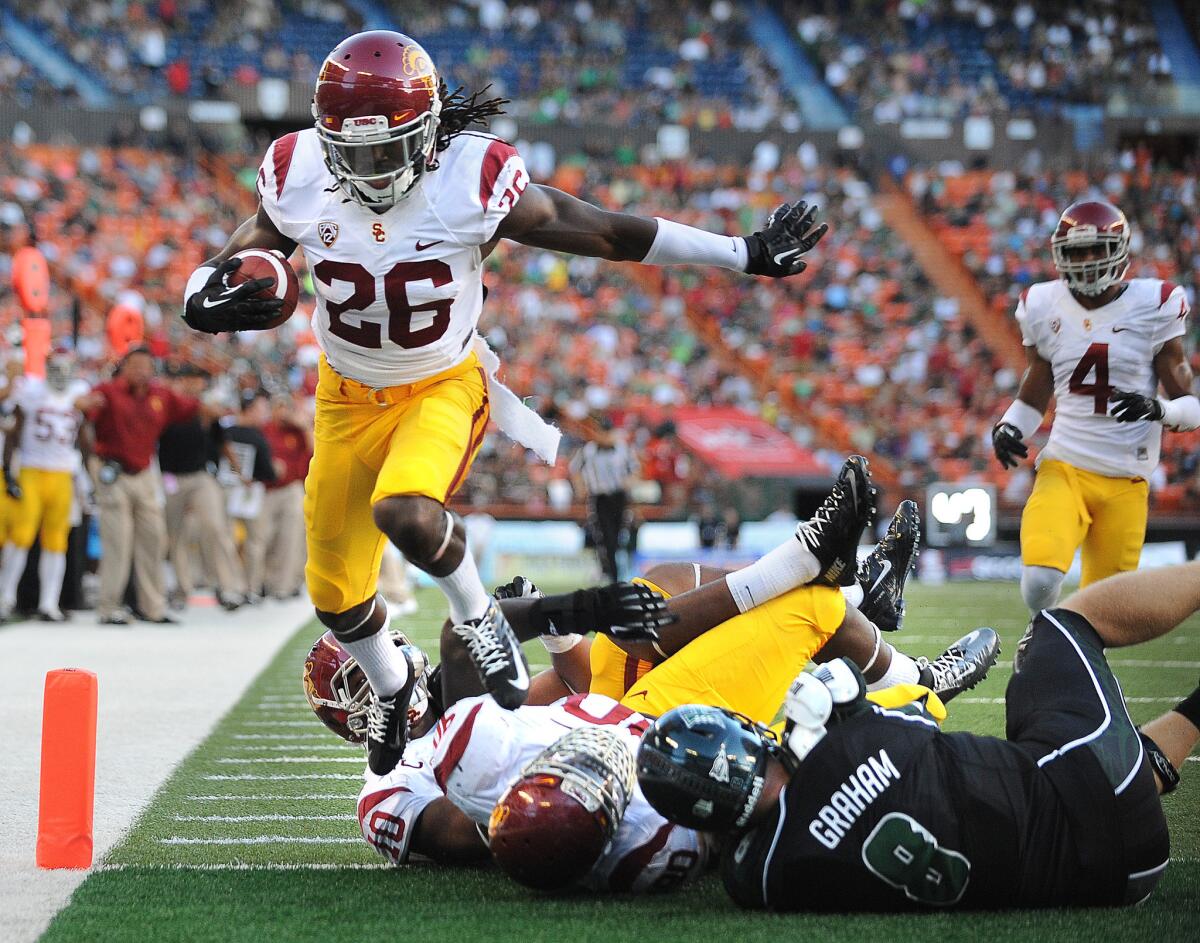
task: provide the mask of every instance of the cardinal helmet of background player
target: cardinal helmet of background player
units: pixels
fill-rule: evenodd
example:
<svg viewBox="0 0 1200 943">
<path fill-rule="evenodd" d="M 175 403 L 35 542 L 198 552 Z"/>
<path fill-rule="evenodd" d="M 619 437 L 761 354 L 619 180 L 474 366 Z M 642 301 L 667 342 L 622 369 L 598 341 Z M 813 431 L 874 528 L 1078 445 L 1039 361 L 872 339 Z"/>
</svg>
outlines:
<svg viewBox="0 0 1200 943">
<path fill-rule="evenodd" d="M 1129 267 L 1130 226 L 1123 212 L 1109 203 L 1098 201 L 1079 201 L 1068 207 L 1062 214 L 1051 240 L 1052 255 L 1056 269 L 1072 291 L 1091 296 L 1098 295 L 1122 281 Z M 1095 252 L 1096 247 L 1102 249 L 1102 253 Z"/>
<path fill-rule="evenodd" d="M 712 706 L 684 705 L 666 712 L 644 734 L 637 756 L 637 776 L 645 798 L 665 819 L 697 830 L 719 832 L 745 825 L 762 791 L 768 756 L 773 750 L 763 735 L 765 729 L 740 715 Z"/>
<path fill-rule="evenodd" d="M 497 803 L 489 821 L 489 847 L 498 865 L 518 883 L 540 890 L 564 889 L 587 875 L 611 844 L 636 786 L 634 758 L 624 736 L 611 730 L 593 726 L 576 729 L 564 735 L 530 762 Z"/>
<path fill-rule="evenodd" d="M 328 168 L 350 199 L 364 206 L 391 206 L 409 193 L 433 160 L 442 105 L 439 76 L 428 54 L 417 42 L 399 32 L 375 30 L 352 35 L 334 48 L 321 65 L 316 85 L 312 111 Z"/>
<path fill-rule="evenodd" d="M 303 671 L 303 686 L 309 705 L 322 723 L 341 738 L 350 742 L 363 743 L 366 738 L 367 712 L 373 696 L 365 674 L 355 659 L 340 646 L 331 631 L 326 631 L 314 644 L 305 660 Z M 415 685 L 409 707 L 409 727 L 413 727 L 423 718 L 429 707 L 429 692 L 426 676 L 421 676 Z M 397 646 L 408 645 L 410 641 L 401 633 L 392 632 L 393 641 Z"/>
<path fill-rule="evenodd" d="M 70 352 L 62 348 L 57 348 L 48 355 L 46 363 L 46 377 L 47 385 L 56 392 L 62 392 L 66 390 L 74 376 L 74 361 Z"/>
</svg>

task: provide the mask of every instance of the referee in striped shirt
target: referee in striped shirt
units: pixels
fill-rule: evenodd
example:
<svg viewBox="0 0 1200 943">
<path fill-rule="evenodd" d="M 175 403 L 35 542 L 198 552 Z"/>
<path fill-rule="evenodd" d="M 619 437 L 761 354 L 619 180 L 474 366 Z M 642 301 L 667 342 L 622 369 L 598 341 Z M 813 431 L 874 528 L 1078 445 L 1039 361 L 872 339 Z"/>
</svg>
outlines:
<svg viewBox="0 0 1200 943">
<path fill-rule="evenodd" d="M 588 495 L 588 524 L 604 575 L 610 581 L 618 581 L 617 553 L 628 501 L 628 481 L 637 469 L 627 445 L 615 434 L 610 418 L 602 417 L 595 422 L 596 428 L 593 439 L 584 445 L 572 458 L 569 469 L 576 481 Z"/>
</svg>

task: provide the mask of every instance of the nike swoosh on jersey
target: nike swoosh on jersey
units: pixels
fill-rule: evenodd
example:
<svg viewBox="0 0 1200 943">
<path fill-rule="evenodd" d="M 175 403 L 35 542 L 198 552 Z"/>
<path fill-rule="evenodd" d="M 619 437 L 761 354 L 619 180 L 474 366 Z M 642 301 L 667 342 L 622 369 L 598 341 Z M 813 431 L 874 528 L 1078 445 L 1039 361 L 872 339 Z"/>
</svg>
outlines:
<svg viewBox="0 0 1200 943">
<path fill-rule="evenodd" d="M 419 241 L 416 242 L 415 247 L 416 251 L 420 252 L 442 243 L 445 241 L 443 240 L 436 240 L 423 244 Z"/>
<path fill-rule="evenodd" d="M 639 696 L 644 698 L 648 698 L 648 691 L 646 690 L 636 692 L 632 692 L 626 696 L 630 697 Z"/>
<path fill-rule="evenodd" d="M 1113 334 L 1125 331 L 1132 329 L 1127 326 L 1123 327 L 1116 326 L 1112 327 Z"/>
<path fill-rule="evenodd" d="M 874 592 L 880 584 L 888 575 L 892 568 L 892 563 L 888 560 L 884 559 L 881 563 L 883 569 L 881 573 L 871 586 L 869 591 Z"/>
</svg>

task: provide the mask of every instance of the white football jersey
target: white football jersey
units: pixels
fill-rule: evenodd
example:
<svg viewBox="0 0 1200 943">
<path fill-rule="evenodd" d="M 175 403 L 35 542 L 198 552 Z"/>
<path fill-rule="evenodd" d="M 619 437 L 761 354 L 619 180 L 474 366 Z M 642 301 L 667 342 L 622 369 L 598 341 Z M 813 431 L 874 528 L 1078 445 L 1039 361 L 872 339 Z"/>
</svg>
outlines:
<svg viewBox="0 0 1200 943">
<path fill-rule="evenodd" d="M 73 380 L 65 391 L 59 392 L 52 390 L 44 379 L 29 377 L 19 386 L 12 401 L 22 410 L 23 418 L 19 447 L 21 467 L 47 470 L 74 472 L 81 461 L 76 439 L 83 418 L 74 405 L 75 400 L 87 393 L 91 387 L 83 380 Z"/>
<path fill-rule="evenodd" d="M 484 298 L 482 246 L 490 241 L 529 183 L 524 163 L 512 145 L 490 135 L 467 131 L 454 136 L 446 150 L 437 155 L 438 169 L 426 173 L 408 197 L 379 214 L 348 199 L 328 170 L 315 128 L 277 138 L 269 148 L 257 174 L 261 205 L 280 232 L 303 248 L 313 274 L 317 302 L 312 322 L 316 337 L 331 366 L 343 375 L 375 388 L 411 383 L 454 367 L 469 355 Z"/>
<path fill-rule="evenodd" d="M 1115 477 L 1148 477 L 1159 461 L 1162 424 L 1148 421 L 1121 423 L 1110 417 L 1109 394 L 1115 389 L 1155 396 L 1158 384 L 1152 361 L 1167 341 L 1185 333 L 1189 308 L 1183 288 L 1157 279 L 1133 279 L 1118 299 L 1092 311 L 1081 306 L 1062 280 L 1033 284 L 1022 294 L 1016 313 L 1025 346 L 1032 346 L 1052 366 L 1055 390 L 1055 416 L 1048 441 L 1037 459 L 1051 458 L 1098 474 Z"/>
<path fill-rule="evenodd" d="M 464 699 L 451 707 L 434 730 L 433 763 L 435 778 L 455 805 L 480 825 L 485 827 L 497 802 L 530 761 L 570 730 L 589 725 L 613 726 L 628 733 L 629 748 L 635 752 L 649 720 L 601 694 L 574 695 L 547 706 L 525 706 L 511 712 L 502 708 L 489 696 Z M 594 890 L 641 891 L 670 888 L 698 876 L 707 858 L 707 845 L 701 834 L 666 821 L 647 802 L 637 786 L 611 846 L 583 883 Z"/>
<path fill-rule="evenodd" d="M 433 745 L 432 736 L 427 736 L 408 741 L 402 760 L 390 774 L 376 777 L 367 767 L 364 785 L 360 793 L 357 805 L 358 820 L 365 840 L 384 857 L 397 866 L 407 861 L 414 828 L 420 815 L 431 802 L 444 796 L 435 779 L 430 761 Z"/>
</svg>

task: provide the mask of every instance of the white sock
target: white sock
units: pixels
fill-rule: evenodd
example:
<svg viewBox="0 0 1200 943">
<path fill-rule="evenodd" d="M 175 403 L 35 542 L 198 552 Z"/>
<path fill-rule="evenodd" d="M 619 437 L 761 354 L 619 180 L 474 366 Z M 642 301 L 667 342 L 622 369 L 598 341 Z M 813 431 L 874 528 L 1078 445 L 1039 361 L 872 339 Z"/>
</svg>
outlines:
<svg viewBox="0 0 1200 943">
<path fill-rule="evenodd" d="M 4 546 L 3 551 L 0 555 L 0 603 L 10 607 L 15 604 L 18 585 L 26 565 L 28 554 L 28 548 L 22 548 L 10 543 Z"/>
<path fill-rule="evenodd" d="M 882 677 L 876 681 L 867 685 L 868 691 L 875 691 L 900 684 L 918 683 L 920 676 L 920 671 L 915 661 L 908 656 L 896 650 L 890 644 L 885 643 L 891 651 L 892 658 L 889 667 Z"/>
<path fill-rule="evenodd" d="M 378 631 L 371 636 L 355 641 L 339 641 L 340 645 L 359 663 L 367 677 L 373 692 L 382 697 L 388 697 L 400 690 L 409 678 L 408 664 L 399 651 L 388 631 L 389 620 L 386 614 L 386 604 L 377 596 L 374 605 L 384 607 L 385 615 L 384 622 Z"/>
<path fill-rule="evenodd" d="M 450 610 L 450 619 L 455 624 L 461 624 L 471 619 L 482 617 L 492 600 L 483 585 L 472 554 L 468 548 L 459 566 L 451 573 L 445 576 L 432 578 L 448 599 Z"/>
<path fill-rule="evenodd" d="M 50 553 L 43 550 L 40 556 L 39 567 L 39 580 L 40 586 L 38 607 L 40 611 L 53 613 L 58 610 L 66 566 L 65 553 Z"/>
<path fill-rule="evenodd" d="M 849 605 L 856 608 L 860 606 L 865 594 L 861 585 L 857 581 L 850 586 L 841 587 L 841 591 Z"/>
<path fill-rule="evenodd" d="M 748 566 L 727 575 L 725 579 L 733 599 L 742 613 L 809 582 L 820 573 L 820 565 L 815 556 L 797 539 L 791 538 Z"/>
</svg>

